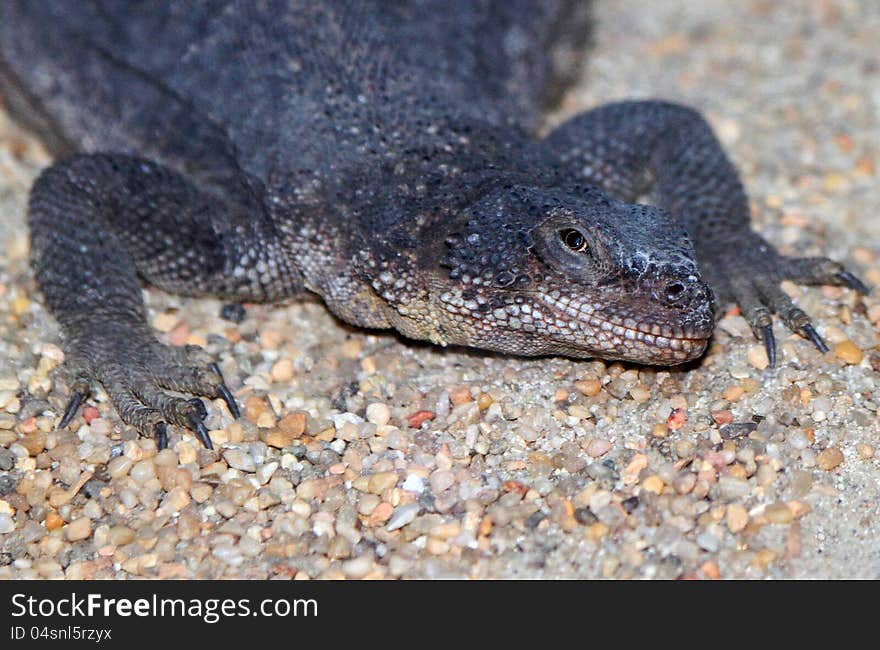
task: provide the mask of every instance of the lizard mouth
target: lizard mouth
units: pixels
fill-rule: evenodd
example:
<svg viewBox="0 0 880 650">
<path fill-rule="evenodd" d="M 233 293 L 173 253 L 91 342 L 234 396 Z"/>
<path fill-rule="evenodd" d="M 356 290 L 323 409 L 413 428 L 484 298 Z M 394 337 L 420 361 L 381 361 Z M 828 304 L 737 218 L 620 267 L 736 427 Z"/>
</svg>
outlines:
<svg viewBox="0 0 880 650">
<path fill-rule="evenodd" d="M 566 353 L 577 357 L 594 356 L 650 364 L 675 364 L 687 362 L 700 356 L 705 350 L 714 325 L 710 306 L 697 306 L 686 319 L 669 319 L 670 323 L 662 323 L 631 312 L 622 306 L 597 308 L 578 302 L 570 296 L 553 297 L 544 294 L 540 299 L 551 310 L 553 325 L 551 333 L 566 349 Z M 675 320 L 684 324 L 674 325 Z"/>
</svg>

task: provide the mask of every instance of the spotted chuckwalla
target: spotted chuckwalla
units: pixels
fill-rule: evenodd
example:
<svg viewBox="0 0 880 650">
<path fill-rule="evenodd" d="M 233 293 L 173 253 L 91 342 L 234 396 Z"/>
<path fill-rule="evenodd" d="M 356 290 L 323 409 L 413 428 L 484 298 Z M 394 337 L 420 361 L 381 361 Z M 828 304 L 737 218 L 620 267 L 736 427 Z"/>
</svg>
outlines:
<svg viewBox="0 0 880 650">
<path fill-rule="evenodd" d="M 620 101 L 577 115 L 542 138 L 535 135 L 540 116 L 573 78 L 592 25 L 588 2 L 573 0 L 377 0 L 339 1 L 4 0 L 0 5 L 0 88 L 10 111 L 41 136 L 57 159 L 33 184 L 28 215 L 33 270 L 46 303 L 62 328 L 73 397 L 60 425 L 67 424 L 96 382 L 103 385 L 123 420 L 165 447 L 169 423 L 191 429 L 210 447 L 201 397 L 224 398 L 235 417 L 239 411 L 213 360 L 200 347 L 168 347 L 157 340 L 147 323 L 141 282 L 178 294 L 270 303 L 313 291 L 338 318 L 358 326 L 395 329 L 408 337 L 521 355 L 589 356 L 668 366 L 700 357 L 714 328 L 716 306 L 735 303 L 776 364 L 772 317 L 827 350 L 810 319 L 780 288 L 780 281 L 868 289 L 839 263 L 823 258 L 785 257 L 751 228 L 747 196 L 736 169 L 699 111 L 666 101 Z"/>
</svg>

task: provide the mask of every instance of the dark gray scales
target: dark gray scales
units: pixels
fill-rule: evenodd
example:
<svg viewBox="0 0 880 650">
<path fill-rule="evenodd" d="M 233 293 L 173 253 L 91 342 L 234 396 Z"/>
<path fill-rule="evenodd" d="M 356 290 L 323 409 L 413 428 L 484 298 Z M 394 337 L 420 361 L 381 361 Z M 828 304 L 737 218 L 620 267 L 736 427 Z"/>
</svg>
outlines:
<svg viewBox="0 0 880 650">
<path fill-rule="evenodd" d="M 336 314 L 354 325 L 396 329 L 409 337 L 523 355 L 555 354 L 673 365 L 701 356 L 713 329 L 715 306 L 735 301 L 776 362 L 771 315 L 826 348 L 809 319 L 778 287 L 781 280 L 866 288 L 835 261 L 785 258 L 750 228 L 746 194 L 736 171 L 703 118 L 693 109 L 656 100 L 610 104 L 575 117 L 541 140 L 533 134 L 543 108 L 553 103 L 576 74 L 591 28 L 589 3 L 575 0 L 371 0 L 366 2 L 85 0 L 75 3 L 8 0 L 0 4 L 0 87 L 9 109 L 44 138 L 59 160 L 39 177 L 32 190 L 29 211 L 33 269 L 48 306 L 62 326 L 74 393 L 64 426 L 96 381 L 104 386 L 124 420 L 166 445 L 168 423 L 190 428 L 209 446 L 201 400 L 178 394 L 224 398 L 235 416 L 238 410 L 212 359 L 198 347 L 171 348 L 159 343 L 146 322 L 140 287 L 145 282 L 179 294 L 217 296 L 230 302 L 277 301 L 311 290 Z M 632 203 L 647 194 L 652 205 Z"/>
</svg>

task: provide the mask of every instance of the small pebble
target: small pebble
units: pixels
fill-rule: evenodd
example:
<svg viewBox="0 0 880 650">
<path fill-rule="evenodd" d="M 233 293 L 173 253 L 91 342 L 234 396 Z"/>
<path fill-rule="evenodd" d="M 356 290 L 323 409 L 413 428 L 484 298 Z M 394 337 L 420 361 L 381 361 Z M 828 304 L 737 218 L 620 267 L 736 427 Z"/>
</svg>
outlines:
<svg viewBox="0 0 880 650">
<path fill-rule="evenodd" d="M 399 479 L 397 472 L 377 472 L 369 477 L 367 487 L 369 492 L 376 494 L 380 494 L 386 490 L 395 486 Z"/>
<path fill-rule="evenodd" d="M 670 412 L 666 423 L 669 429 L 673 431 L 677 430 L 684 426 L 687 420 L 686 412 L 680 408 L 675 408 Z"/>
<path fill-rule="evenodd" d="M 118 457 L 111 459 L 107 465 L 107 473 L 112 478 L 119 478 L 128 474 L 134 464 L 131 459 L 125 456 L 118 456 Z"/>
<path fill-rule="evenodd" d="M 856 448 L 858 453 L 861 458 L 866 459 L 870 459 L 874 457 L 875 453 L 875 447 L 869 444 L 865 443 L 859 443 Z"/>
<path fill-rule="evenodd" d="M 167 494 L 163 503 L 173 512 L 178 512 L 190 504 L 191 497 L 182 487 L 173 487 Z"/>
<path fill-rule="evenodd" d="M 637 482 L 639 474 L 648 466 L 648 459 L 646 455 L 642 454 L 635 454 L 623 471 L 621 477 L 625 485 L 631 485 Z"/>
<path fill-rule="evenodd" d="M 632 399 L 638 403 L 643 403 L 647 401 L 651 398 L 651 392 L 645 388 L 640 386 L 636 386 L 630 390 L 629 394 L 632 398 Z"/>
<path fill-rule="evenodd" d="M 15 455 L 9 450 L 4 448 L 0 448 L 0 470 L 5 471 L 11 470 L 15 466 L 16 460 Z"/>
<path fill-rule="evenodd" d="M 288 432 L 278 429 L 262 429 L 260 435 L 260 439 L 267 445 L 274 448 L 281 449 L 292 446 L 296 441 L 298 437 Z"/>
<path fill-rule="evenodd" d="M 420 428 L 423 423 L 432 420 L 437 416 L 434 412 L 426 410 L 421 410 L 414 413 L 408 417 L 408 425 L 412 428 Z"/>
<path fill-rule="evenodd" d="M 260 484 L 267 484 L 279 466 L 279 464 L 276 460 L 262 465 L 257 469 L 256 476 Z M 339 474 L 343 472 L 335 472 Z M 344 465 L 343 470 L 344 472 Z"/>
<path fill-rule="evenodd" d="M 243 322 L 246 317 L 246 310 L 243 305 L 236 303 L 230 303 L 222 306 L 220 310 L 220 318 L 237 324 Z"/>
<path fill-rule="evenodd" d="M 156 476 L 156 471 L 153 459 L 149 458 L 135 463 L 131 468 L 129 474 L 136 482 L 142 484 Z"/>
<path fill-rule="evenodd" d="M 751 345 L 747 352 L 747 358 L 750 365 L 756 369 L 763 370 L 769 366 L 769 360 L 763 345 Z"/>
<path fill-rule="evenodd" d="M 857 365 L 862 361 L 864 354 L 852 341 L 847 339 L 838 343 L 834 346 L 834 355 L 849 365 Z"/>
<path fill-rule="evenodd" d="M 250 473 L 256 471 L 256 466 L 254 461 L 250 454 L 239 448 L 234 447 L 224 450 L 223 455 L 224 459 L 230 467 L 237 469 L 241 471 Z"/>
<path fill-rule="evenodd" d="M 587 379 L 574 382 L 574 387 L 585 396 L 590 397 L 596 396 L 601 391 L 602 385 L 598 379 Z"/>
<path fill-rule="evenodd" d="M 47 437 L 47 433 L 38 431 L 24 436 L 19 442 L 28 452 L 30 456 L 35 456 L 42 452 L 45 448 Z"/>
<path fill-rule="evenodd" d="M 90 405 L 83 408 L 82 412 L 82 416 L 86 423 L 90 425 L 96 420 L 100 418 L 100 413 L 96 407 Z"/>
<path fill-rule="evenodd" d="M 110 528 L 108 536 L 108 541 L 115 546 L 124 546 L 135 540 L 135 533 L 131 528 L 124 526 L 114 526 Z"/>
<path fill-rule="evenodd" d="M 722 475 L 718 480 L 718 488 L 721 495 L 725 498 L 731 500 L 738 500 L 747 497 L 751 491 L 751 487 L 747 481 L 743 479 L 725 475 Z"/>
<path fill-rule="evenodd" d="M 721 394 L 722 398 L 730 402 L 736 402 L 740 400 L 745 392 L 743 388 L 739 385 L 731 385 L 724 389 Z"/>
<path fill-rule="evenodd" d="M 394 508 L 389 502 L 381 502 L 375 507 L 370 515 L 370 521 L 371 525 L 380 525 L 389 520 L 394 512 Z"/>
<path fill-rule="evenodd" d="M 416 503 L 412 503 L 396 508 L 386 526 L 386 530 L 393 531 L 401 528 L 409 524 L 413 521 L 422 507 Z"/>
<path fill-rule="evenodd" d="M 307 414 L 303 412 L 295 412 L 286 415 L 277 422 L 277 426 L 280 431 L 287 436 L 293 438 L 298 438 L 306 431 L 307 419 Z"/>
<path fill-rule="evenodd" d="M 726 511 L 726 524 L 731 533 L 735 534 L 743 530 L 748 523 L 749 517 L 747 510 L 741 504 L 736 503 L 729 505 Z"/>
<path fill-rule="evenodd" d="M 189 443 L 182 442 L 177 446 L 178 461 L 182 466 L 190 463 L 196 462 L 197 458 L 197 450 L 195 446 Z"/>
<path fill-rule="evenodd" d="M 479 410 L 484 411 L 488 409 L 492 405 L 494 401 L 492 397 L 487 393 L 480 393 L 477 399 L 477 402 Z"/>
<path fill-rule="evenodd" d="M 432 491 L 436 494 L 443 492 L 453 485 L 455 481 L 454 475 L 451 471 L 441 470 L 437 470 L 429 476 L 429 481 Z"/>
<path fill-rule="evenodd" d="M 64 519 L 54 512 L 49 512 L 46 517 L 45 522 L 46 529 L 51 532 L 52 531 L 62 527 L 64 524 Z"/>
<path fill-rule="evenodd" d="M 358 579 L 362 578 L 368 574 L 372 568 L 373 562 L 371 558 L 367 555 L 345 561 L 342 565 L 342 570 L 346 577 L 353 579 Z"/>
<path fill-rule="evenodd" d="M 422 478 L 415 474 L 409 474 L 406 479 L 401 485 L 402 489 L 412 492 L 421 493 L 424 491 L 424 482 Z"/>
<path fill-rule="evenodd" d="M 844 458 L 843 454 L 839 448 L 835 447 L 830 447 L 818 453 L 816 460 L 817 463 L 820 468 L 826 471 L 833 470 L 843 462 Z"/>
<path fill-rule="evenodd" d="M 391 412 L 389 408 L 386 404 L 379 402 L 375 402 L 368 405 L 366 409 L 366 420 L 379 426 L 387 425 L 391 417 Z"/>
<path fill-rule="evenodd" d="M 785 525 L 789 524 L 795 519 L 794 514 L 787 504 L 781 502 L 777 502 L 767 506 L 764 511 L 764 514 L 771 523 Z"/>
<path fill-rule="evenodd" d="M 611 449 L 611 442 L 603 439 L 593 438 L 587 445 L 586 451 L 589 456 L 596 458 L 603 456 Z"/>
<path fill-rule="evenodd" d="M 206 483 L 194 483 L 190 489 L 190 494 L 196 503 L 204 503 L 210 498 L 213 492 L 212 486 Z"/>
<path fill-rule="evenodd" d="M 721 425 L 730 424 L 733 420 L 733 413 L 729 410 L 720 410 L 711 412 L 711 415 L 715 423 L 720 426 Z"/>
<path fill-rule="evenodd" d="M 66 539 L 72 542 L 86 539 L 90 536 L 92 531 L 91 524 L 91 520 L 87 517 L 81 517 L 69 523 L 64 530 Z"/>
<path fill-rule="evenodd" d="M 664 486 L 663 480 L 657 475 L 652 475 L 643 480 L 641 484 L 642 489 L 658 495 L 662 493 Z"/>
<path fill-rule="evenodd" d="M 756 474 L 756 479 L 759 486 L 766 487 L 772 484 L 776 479 L 776 472 L 770 463 L 763 463 L 759 465 Z"/>
<path fill-rule="evenodd" d="M 293 360 L 285 358 L 277 361 L 271 368 L 270 375 L 273 381 L 281 383 L 288 383 L 294 378 L 294 371 Z"/>
<path fill-rule="evenodd" d="M 358 512 L 363 515 L 371 515 L 381 502 L 380 498 L 376 495 L 367 493 L 360 496 L 358 500 Z"/>
<path fill-rule="evenodd" d="M 714 535 L 708 532 L 701 532 L 696 537 L 697 544 L 704 550 L 711 553 L 717 552 L 719 548 L 720 540 Z"/>
<path fill-rule="evenodd" d="M 697 475 L 691 472 L 683 472 L 674 479 L 672 484 L 673 488 L 678 494 L 682 495 L 690 493 L 693 489 L 697 481 Z"/>
</svg>

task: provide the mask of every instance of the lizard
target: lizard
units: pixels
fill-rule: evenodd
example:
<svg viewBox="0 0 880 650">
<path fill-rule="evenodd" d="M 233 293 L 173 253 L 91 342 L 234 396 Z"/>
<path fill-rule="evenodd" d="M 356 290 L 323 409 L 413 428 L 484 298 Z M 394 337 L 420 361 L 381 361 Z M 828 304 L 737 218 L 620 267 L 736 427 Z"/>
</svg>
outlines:
<svg viewBox="0 0 880 650">
<path fill-rule="evenodd" d="M 314 292 L 341 320 L 365 328 L 393 329 L 411 338 L 513 354 L 600 358 L 663 366 L 683 364 L 704 354 L 720 304 L 736 304 L 776 365 L 773 316 L 826 352 L 827 346 L 805 312 L 780 288 L 780 281 L 869 289 L 844 266 L 827 258 L 785 257 L 751 227 L 748 198 L 740 176 L 705 118 L 694 108 L 658 99 L 611 102 L 575 116 L 539 138 L 539 117 L 573 78 L 573 63 L 582 58 L 593 25 L 589 2 L 574 0 L 341 0 L 337 2 L 217 0 L 193 2 L 111 0 L 51 1 L 7 0 L 0 5 L 0 85 L 8 109 L 42 138 L 57 159 L 34 182 L 27 207 L 32 268 L 46 304 L 60 324 L 71 386 L 70 400 L 58 426 L 66 426 L 97 382 L 104 386 L 121 419 L 165 448 L 170 424 L 190 429 L 210 449 L 203 398 L 224 400 L 234 418 L 240 411 L 215 362 L 199 347 L 162 345 L 147 323 L 141 283 L 179 294 L 245 302 L 275 302 Z"/>
</svg>

